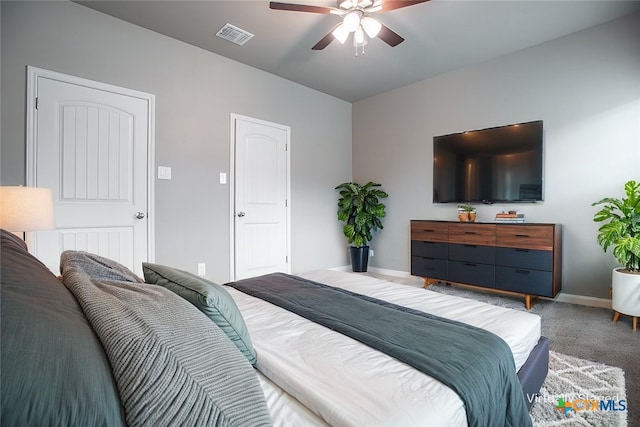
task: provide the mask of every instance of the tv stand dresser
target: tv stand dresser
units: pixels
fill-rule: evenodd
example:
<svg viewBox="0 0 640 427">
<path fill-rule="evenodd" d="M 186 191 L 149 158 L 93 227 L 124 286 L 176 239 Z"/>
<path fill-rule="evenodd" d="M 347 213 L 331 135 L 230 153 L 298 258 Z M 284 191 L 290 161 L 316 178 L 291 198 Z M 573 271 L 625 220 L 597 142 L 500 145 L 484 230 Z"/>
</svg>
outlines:
<svg viewBox="0 0 640 427">
<path fill-rule="evenodd" d="M 532 298 L 543 297 L 554 298 L 561 289 L 561 280 L 562 228 L 560 224 L 541 224 L 529 223 L 521 224 L 454 222 L 445 221 L 411 220 L 411 274 L 424 278 L 425 288 L 436 282 L 477 287 L 494 291 L 525 296 L 525 307 L 530 310 Z"/>
</svg>

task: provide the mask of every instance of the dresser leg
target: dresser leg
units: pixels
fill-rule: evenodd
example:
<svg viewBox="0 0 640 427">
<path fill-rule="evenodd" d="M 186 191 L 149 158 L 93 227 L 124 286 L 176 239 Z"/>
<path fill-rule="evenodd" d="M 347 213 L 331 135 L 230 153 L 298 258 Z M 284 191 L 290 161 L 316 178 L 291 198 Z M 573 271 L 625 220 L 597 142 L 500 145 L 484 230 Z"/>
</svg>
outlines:
<svg viewBox="0 0 640 427">
<path fill-rule="evenodd" d="M 526 294 L 525 297 L 525 306 L 527 310 L 530 310 L 531 308 L 531 295 Z"/>
<path fill-rule="evenodd" d="M 635 316 L 633 318 L 633 330 L 634 332 L 637 331 L 638 322 L 638 318 L 639 317 Z"/>
</svg>

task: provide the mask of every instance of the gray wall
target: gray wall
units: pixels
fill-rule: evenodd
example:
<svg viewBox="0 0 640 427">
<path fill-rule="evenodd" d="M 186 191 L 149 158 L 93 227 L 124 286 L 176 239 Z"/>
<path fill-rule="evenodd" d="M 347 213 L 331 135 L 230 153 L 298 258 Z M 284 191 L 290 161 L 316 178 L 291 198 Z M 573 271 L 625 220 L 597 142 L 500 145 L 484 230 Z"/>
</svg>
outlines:
<svg viewBox="0 0 640 427">
<path fill-rule="evenodd" d="M 26 69 L 29 65 L 151 93 L 156 95 L 156 164 L 172 167 L 172 181 L 156 181 L 156 261 L 195 272 L 197 262 L 207 262 L 207 277 L 222 282 L 229 278 L 229 186 L 218 184 L 219 172 L 229 172 L 230 154 L 230 113 L 236 113 L 290 126 L 292 141 L 291 152 L 292 268 L 294 272 L 345 265 L 347 261 L 345 244 L 335 217 L 336 203 L 335 185 L 351 179 L 351 145 L 352 131 L 351 104 L 247 66 L 105 15 L 71 2 L 16 2 L 2 1 L 1 54 L 2 125 L 0 182 L 4 185 L 25 184 L 25 109 Z"/>
<path fill-rule="evenodd" d="M 561 223 L 564 227 L 563 293 L 608 298 L 611 270 L 617 264 L 611 253 L 605 254 L 596 242 L 597 225 L 591 220 L 597 209 L 590 204 L 606 196 L 623 197 L 623 184 L 630 179 L 640 180 L 640 13 L 608 23 L 472 67 L 445 74 L 355 103 L 353 107 L 353 174 L 356 181 L 376 180 L 390 193 L 385 228 L 374 241 L 376 267 L 407 272 L 410 268 L 409 219 L 455 219 L 455 204 L 432 204 L 432 138 L 437 135 L 541 119 L 545 128 L 545 201 L 534 204 L 478 206 L 479 221 L 492 221 L 496 212 L 515 208 L 525 213 L 527 222 Z"/>
</svg>

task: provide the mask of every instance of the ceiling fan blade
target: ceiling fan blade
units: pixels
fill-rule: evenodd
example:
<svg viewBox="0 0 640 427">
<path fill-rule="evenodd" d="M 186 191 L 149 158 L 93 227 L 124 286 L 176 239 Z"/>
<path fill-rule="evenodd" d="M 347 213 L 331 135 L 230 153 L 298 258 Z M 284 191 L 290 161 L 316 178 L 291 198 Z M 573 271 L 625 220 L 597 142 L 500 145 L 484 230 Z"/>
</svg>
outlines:
<svg viewBox="0 0 640 427">
<path fill-rule="evenodd" d="M 339 25 L 334 26 L 323 38 L 312 47 L 312 50 L 321 50 L 327 47 L 335 38 L 333 34 L 333 31 L 341 24 L 337 24 Z"/>
<path fill-rule="evenodd" d="M 291 11 L 304 12 L 324 14 L 331 14 L 333 9 L 334 8 L 317 6 L 297 4 L 286 3 L 274 2 L 273 1 L 269 3 L 270 9 Z"/>
<path fill-rule="evenodd" d="M 387 12 L 393 10 L 415 5 L 429 1 L 430 0 L 387 0 L 385 1 L 381 1 L 381 7 L 380 12 Z"/>
<path fill-rule="evenodd" d="M 381 24 L 381 29 L 377 36 L 379 38 L 392 47 L 396 46 L 404 41 L 404 38 L 399 35 L 389 28 L 383 24 Z"/>
</svg>

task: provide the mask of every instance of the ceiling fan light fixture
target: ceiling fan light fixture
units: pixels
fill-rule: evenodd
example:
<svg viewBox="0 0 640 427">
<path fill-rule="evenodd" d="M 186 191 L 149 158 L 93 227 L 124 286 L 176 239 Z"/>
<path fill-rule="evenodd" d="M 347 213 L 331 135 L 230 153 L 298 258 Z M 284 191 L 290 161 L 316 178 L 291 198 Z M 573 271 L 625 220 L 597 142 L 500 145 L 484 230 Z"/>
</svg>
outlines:
<svg viewBox="0 0 640 427">
<path fill-rule="evenodd" d="M 361 17 L 361 13 L 358 11 L 352 11 L 345 16 L 343 20 L 343 25 L 348 32 L 354 32 L 360 25 Z"/>
<path fill-rule="evenodd" d="M 334 29 L 332 33 L 336 40 L 338 40 L 341 44 L 345 43 L 350 33 L 350 32 L 346 30 L 344 24 L 340 24 L 339 26 Z"/>
<path fill-rule="evenodd" d="M 380 22 L 373 18 L 369 17 L 364 17 L 361 21 L 361 26 L 370 38 L 375 38 L 379 33 L 381 29 L 382 25 Z"/>
<path fill-rule="evenodd" d="M 354 46 L 358 47 L 363 46 L 367 44 L 367 39 L 363 30 L 361 26 L 359 27 L 358 27 L 354 33 L 353 40 L 353 42 Z"/>
</svg>

